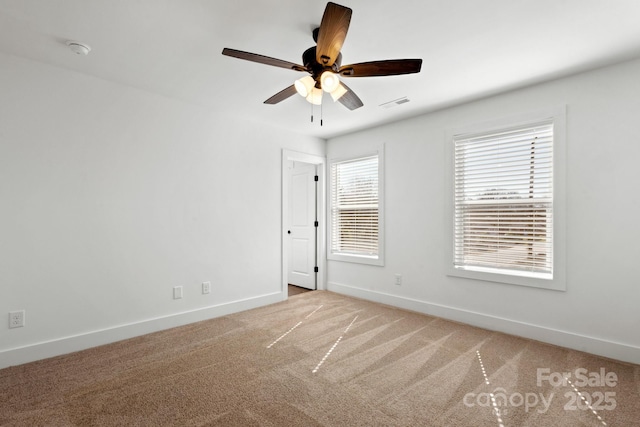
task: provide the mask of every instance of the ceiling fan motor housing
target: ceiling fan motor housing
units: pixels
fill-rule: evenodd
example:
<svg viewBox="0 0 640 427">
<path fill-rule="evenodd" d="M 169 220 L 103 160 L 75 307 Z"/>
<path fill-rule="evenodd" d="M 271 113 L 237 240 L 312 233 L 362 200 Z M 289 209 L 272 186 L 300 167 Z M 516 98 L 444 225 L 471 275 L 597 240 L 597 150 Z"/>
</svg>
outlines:
<svg viewBox="0 0 640 427">
<path fill-rule="evenodd" d="M 318 63 L 316 59 L 316 46 L 313 46 L 305 51 L 302 56 L 304 66 L 307 70 L 312 76 L 317 83 L 315 84 L 319 85 L 320 78 L 321 74 L 325 71 L 329 71 L 337 73 L 341 64 L 342 54 L 340 53 L 332 66 L 328 66 Z"/>
</svg>

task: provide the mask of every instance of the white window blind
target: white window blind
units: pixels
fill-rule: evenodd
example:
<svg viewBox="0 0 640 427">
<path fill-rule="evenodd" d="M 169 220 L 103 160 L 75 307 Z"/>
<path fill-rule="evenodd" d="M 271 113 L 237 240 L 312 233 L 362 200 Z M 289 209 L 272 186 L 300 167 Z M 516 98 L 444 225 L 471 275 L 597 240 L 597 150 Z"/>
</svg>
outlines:
<svg viewBox="0 0 640 427">
<path fill-rule="evenodd" d="M 454 219 L 454 266 L 458 268 L 501 273 L 528 275 L 545 279 L 553 279 L 553 123 L 549 121 L 515 129 L 470 136 L 454 137 L 455 162 L 454 193 L 455 206 Z"/>
<path fill-rule="evenodd" d="M 379 218 L 378 155 L 339 162 L 331 164 L 331 181 L 332 185 L 331 198 L 331 253 L 374 257 L 378 255 L 379 249 Z"/>
</svg>

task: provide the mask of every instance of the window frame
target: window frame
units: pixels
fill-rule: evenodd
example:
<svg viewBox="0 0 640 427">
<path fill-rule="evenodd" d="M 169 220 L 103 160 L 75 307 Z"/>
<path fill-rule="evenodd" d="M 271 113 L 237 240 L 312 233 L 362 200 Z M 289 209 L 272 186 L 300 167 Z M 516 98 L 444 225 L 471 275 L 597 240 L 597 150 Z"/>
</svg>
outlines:
<svg viewBox="0 0 640 427">
<path fill-rule="evenodd" d="M 368 151 L 362 151 L 352 155 L 330 159 L 328 166 L 328 171 L 327 175 L 328 179 L 327 228 L 327 260 L 347 262 L 379 266 L 384 266 L 384 158 L 384 146 L 380 146 L 375 149 Z M 342 252 L 333 252 L 333 199 L 334 191 L 333 168 L 334 164 L 346 162 L 373 157 L 377 155 L 378 161 L 378 255 L 368 255 L 354 254 Z"/>
<path fill-rule="evenodd" d="M 446 170 L 446 200 L 447 235 L 445 240 L 447 243 L 446 274 L 450 276 L 561 291 L 566 291 L 566 233 L 565 218 L 566 214 L 565 193 L 566 137 L 566 106 L 560 106 L 551 108 L 446 130 L 445 136 Z M 455 178 L 455 139 L 527 127 L 550 120 L 553 124 L 553 190 L 552 207 L 553 211 L 552 232 L 552 278 L 544 278 L 534 274 L 524 274 L 512 271 L 478 267 L 456 267 L 454 263 L 455 259 Z"/>
</svg>

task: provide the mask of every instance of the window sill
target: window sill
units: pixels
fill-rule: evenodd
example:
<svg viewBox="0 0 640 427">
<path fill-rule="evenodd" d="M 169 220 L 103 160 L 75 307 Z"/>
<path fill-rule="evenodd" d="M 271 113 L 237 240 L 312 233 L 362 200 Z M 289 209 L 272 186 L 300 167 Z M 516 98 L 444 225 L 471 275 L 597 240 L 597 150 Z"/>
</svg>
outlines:
<svg viewBox="0 0 640 427">
<path fill-rule="evenodd" d="M 474 268 L 450 267 L 447 273 L 448 276 L 460 277 L 470 279 L 500 283 L 546 289 L 560 291 L 566 291 L 566 286 L 565 281 L 557 277 L 553 278 L 546 274 L 521 272 L 498 273 L 488 268 Z"/>
<path fill-rule="evenodd" d="M 337 253 L 331 253 L 327 255 L 327 260 L 346 262 L 362 264 L 380 266 L 384 266 L 384 260 L 379 256 L 372 256 L 351 254 Z"/>
</svg>

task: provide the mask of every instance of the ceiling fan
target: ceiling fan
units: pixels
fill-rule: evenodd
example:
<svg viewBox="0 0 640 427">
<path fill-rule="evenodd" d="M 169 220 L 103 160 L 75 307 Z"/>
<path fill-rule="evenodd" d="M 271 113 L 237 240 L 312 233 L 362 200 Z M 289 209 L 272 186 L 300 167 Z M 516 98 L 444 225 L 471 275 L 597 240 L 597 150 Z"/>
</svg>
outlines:
<svg viewBox="0 0 640 427">
<path fill-rule="evenodd" d="M 349 77 L 360 77 L 385 76 L 418 73 L 421 69 L 422 59 L 401 59 L 374 61 L 345 65 L 341 65 L 342 59 L 341 49 L 347 34 L 353 9 L 329 2 L 325 9 L 320 26 L 313 31 L 313 37 L 317 45 L 306 50 L 302 55 L 303 65 L 299 65 L 294 63 L 266 56 L 228 48 L 223 49 L 222 54 L 228 56 L 264 64 L 309 73 L 298 81 L 264 101 L 265 104 L 276 104 L 297 93 L 306 98 L 311 104 L 321 105 L 323 92 L 329 92 L 334 101 L 338 101 L 352 111 L 363 106 L 362 101 L 349 87 L 340 80 L 338 76 Z"/>
</svg>

